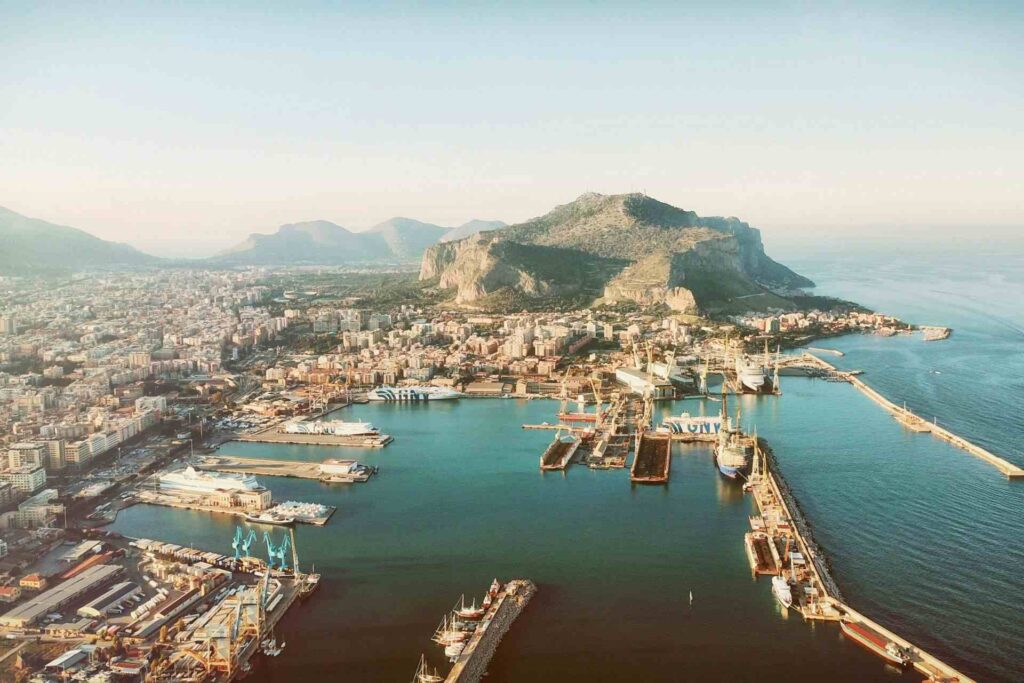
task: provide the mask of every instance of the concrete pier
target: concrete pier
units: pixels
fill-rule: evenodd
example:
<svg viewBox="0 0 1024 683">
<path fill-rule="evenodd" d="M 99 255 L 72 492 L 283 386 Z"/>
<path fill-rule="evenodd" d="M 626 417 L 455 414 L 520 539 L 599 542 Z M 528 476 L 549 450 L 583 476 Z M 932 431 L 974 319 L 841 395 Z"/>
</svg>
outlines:
<svg viewBox="0 0 1024 683">
<path fill-rule="evenodd" d="M 794 595 L 794 607 L 807 619 L 834 621 L 848 621 L 862 624 L 905 649 L 909 656 L 911 665 L 920 673 L 935 681 L 955 681 L 959 683 L 974 683 L 973 679 L 855 610 L 845 603 L 837 586 L 829 571 L 824 555 L 813 539 L 810 529 L 785 481 L 779 472 L 771 449 L 762 443 L 763 460 L 758 472 L 751 477 L 751 489 L 761 513 L 764 531 L 772 538 L 788 538 L 808 561 L 796 572 L 790 571 L 798 578 Z"/>
<path fill-rule="evenodd" d="M 485 676 L 487 667 L 497 648 L 501 639 L 535 593 L 537 588 L 533 581 L 518 579 L 509 582 L 504 586 L 502 592 L 493 604 L 445 679 L 445 683 L 477 683 Z"/>
<path fill-rule="evenodd" d="M 279 432 L 272 429 L 250 435 L 238 436 L 235 441 L 246 442 L 328 446 L 367 448 L 383 448 L 393 440 L 392 436 L 385 434 L 373 436 L 342 436 L 327 434 L 307 434 Z"/>
<path fill-rule="evenodd" d="M 928 422 L 890 401 L 853 374 L 839 370 L 826 361 L 811 354 L 804 354 L 805 358 L 811 363 L 821 368 L 834 373 L 843 380 L 851 384 L 890 413 L 902 424 L 915 431 L 922 432 L 929 432 L 963 450 L 991 464 L 1010 479 L 1024 478 L 1024 469 L 1005 460 L 955 434 L 933 422 Z"/>
</svg>

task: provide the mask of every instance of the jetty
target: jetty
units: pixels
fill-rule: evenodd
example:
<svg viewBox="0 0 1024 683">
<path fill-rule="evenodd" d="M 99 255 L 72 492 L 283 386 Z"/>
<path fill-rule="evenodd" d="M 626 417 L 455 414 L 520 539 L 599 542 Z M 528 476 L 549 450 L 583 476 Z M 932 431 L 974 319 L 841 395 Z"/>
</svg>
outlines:
<svg viewBox="0 0 1024 683">
<path fill-rule="evenodd" d="M 900 407 L 882 395 L 859 378 L 856 372 L 844 372 L 822 359 L 808 353 L 803 356 L 802 360 L 823 370 L 846 382 L 851 384 L 891 414 L 900 423 L 916 432 L 928 432 L 981 459 L 992 465 L 1010 479 L 1024 479 L 1024 469 L 957 435 L 934 422 L 927 422 L 904 407 Z"/>
<path fill-rule="evenodd" d="M 197 469 L 230 473 L 308 479 L 320 479 L 322 475 L 320 470 L 321 462 L 288 461 L 257 458 L 247 458 L 230 455 L 204 456 L 196 466 Z"/>
<path fill-rule="evenodd" d="M 236 436 L 232 441 L 247 442 L 344 447 L 367 448 L 383 448 L 393 441 L 393 436 L 385 434 L 344 436 L 346 435 L 292 433 L 280 432 L 273 427 L 253 434 Z"/>
<path fill-rule="evenodd" d="M 502 638 L 536 592 L 538 588 L 531 580 L 517 579 L 506 583 L 487 611 L 444 681 L 446 683 L 477 683 L 485 676 L 488 665 Z"/>
<path fill-rule="evenodd" d="M 761 516 L 750 518 L 754 535 L 766 535 L 769 542 L 760 549 L 767 548 L 779 572 L 793 584 L 793 607 L 808 620 L 841 621 L 867 628 L 900 647 L 908 659 L 908 664 L 930 680 L 969 683 L 975 682 L 956 669 L 852 608 L 845 602 L 829 570 L 824 554 L 815 542 L 810 528 L 778 468 L 774 452 L 759 438 L 752 473 L 746 488 L 754 497 Z M 759 565 L 767 566 L 769 561 L 751 542 L 749 533 L 746 538 L 748 557 L 757 574 Z M 784 545 L 782 553 L 778 552 L 779 543 Z"/>
</svg>

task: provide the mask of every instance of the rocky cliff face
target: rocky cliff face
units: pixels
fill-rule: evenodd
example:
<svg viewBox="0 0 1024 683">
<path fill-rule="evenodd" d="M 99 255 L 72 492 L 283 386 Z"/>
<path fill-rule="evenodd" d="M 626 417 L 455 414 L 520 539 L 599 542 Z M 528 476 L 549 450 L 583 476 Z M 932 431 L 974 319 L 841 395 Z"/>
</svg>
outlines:
<svg viewBox="0 0 1024 683">
<path fill-rule="evenodd" d="M 809 286 L 813 283 L 769 258 L 764 252 L 759 231 L 734 218 L 704 218 L 639 194 L 605 196 L 590 193 L 541 217 L 491 233 L 484 233 L 430 247 L 424 254 L 420 279 L 438 279 L 441 287 L 454 289 L 456 303 L 471 303 L 501 289 L 510 288 L 529 296 L 591 293 L 608 301 L 630 300 L 645 304 L 664 303 L 676 310 L 692 312 L 738 296 Z"/>
</svg>

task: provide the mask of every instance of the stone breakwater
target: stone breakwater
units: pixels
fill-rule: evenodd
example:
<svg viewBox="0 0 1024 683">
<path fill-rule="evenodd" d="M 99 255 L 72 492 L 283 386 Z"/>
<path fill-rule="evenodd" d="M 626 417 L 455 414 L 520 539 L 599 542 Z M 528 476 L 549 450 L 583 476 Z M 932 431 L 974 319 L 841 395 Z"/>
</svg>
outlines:
<svg viewBox="0 0 1024 683">
<path fill-rule="evenodd" d="M 517 579 L 507 583 L 492 616 L 484 622 L 474 635 L 467 647 L 468 653 L 461 656 L 445 679 L 445 683 L 478 683 L 486 673 L 487 667 L 505 633 L 538 589 L 532 581 Z"/>
</svg>

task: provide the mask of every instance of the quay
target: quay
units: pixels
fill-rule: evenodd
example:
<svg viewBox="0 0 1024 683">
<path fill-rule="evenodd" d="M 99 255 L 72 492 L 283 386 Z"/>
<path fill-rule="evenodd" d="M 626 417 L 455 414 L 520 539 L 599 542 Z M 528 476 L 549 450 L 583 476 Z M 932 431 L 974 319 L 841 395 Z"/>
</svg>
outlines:
<svg viewBox="0 0 1024 683">
<path fill-rule="evenodd" d="M 457 658 L 444 683 L 478 683 L 486 674 L 486 669 L 502 638 L 536 592 L 538 588 L 531 580 L 517 579 L 508 582 L 488 610 L 462 652 Z"/>
<path fill-rule="evenodd" d="M 761 516 L 750 519 L 754 536 L 761 534 L 767 536 L 769 549 L 779 574 L 789 579 L 793 585 L 793 607 L 809 620 L 837 621 L 854 624 L 872 631 L 902 648 L 912 666 L 931 681 L 945 681 L 961 683 L 975 683 L 971 678 L 850 607 L 843 599 L 838 587 L 830 574 L 824 555 L 813 539 L 810 528 L 780 472 L 771 449 L 759 439 L 755 454 L 753 471 L 746 487 L 753 495 Z M 756 549 L 751 549 L 749 533 L 746 540 L 748 557 L 756 573 L 760 573 L 758 564 L 767 562 Z M 777 544 L 784 544 L 781 556 Z M 796 551 L 789 551 L 792 543 Z"/>
<path fill-rule="evenodd" d="M 963 450 L 991 464 L 1010 479 L 1024 478 L 1024 469 L 970 442 L 933 422 L 929 423 L 905 408 L 898 406 L 865 383 L 855 375 L 860 373 L 843 372 L 828 362 L 811 354 L 804 354 L 803 360 L 824 370 L 851 384 L 891 414 L 902 424 L 916 432 L 929 432 Z"/>
<path fill-rule="evenodd" d="M 137 492 L 134 500 L 138 503 L 218 514 L 224 514 L 241 518 L 250 523 L 277 526 L 288 525 L 281 522 L 269 521 L 272 519 L 269 515 L 283 506 L 288 506 L 288 502 L 260 512 L 249 510 L 208 504 L 194 498 L 184 498 L 155 491 L 146 490 Z M 323 514 L 315 517 L 303 516 L 297 516 L 293 518 L 295 523 L 303 523 L 318 526 L 325 526 L 336 510 L 334 506 L 325 505 Z M 261 521 L 258 517 L 262 515 L 268 515 L 267 521 Z"/>
<path fill-rule="evenodd" d="M 309 479 L 320 479 L 322 475 L 320 471 L 321 462 L 288 461 L 257 458 L 249 458 L 227 455 L 215 455 L 202 457 L 196 468 L 202 470 L 241 474 Z"/>
<path fill-rule="evenodd" d="M 669 434 L 647 431 L 638 434 L 633 464 L 630 471 L 630 482 L 657 484 L 668 482 L 670 470 L 672 440 Z"/>
<path fill-rule="evenodd" d="M 283 444 L 371 448 L 382 448 L 389 444 L 393 439 L 392 435 L 382 434 L 371 436 L 364 435 L 352 436 L 346 436 L 326 434 L 306 434 L 277 432 L 274 427 L 254 434 L 237 436 L 232 440 L 242 442 L 270 443 Z"/>
</svg>

